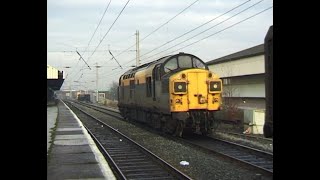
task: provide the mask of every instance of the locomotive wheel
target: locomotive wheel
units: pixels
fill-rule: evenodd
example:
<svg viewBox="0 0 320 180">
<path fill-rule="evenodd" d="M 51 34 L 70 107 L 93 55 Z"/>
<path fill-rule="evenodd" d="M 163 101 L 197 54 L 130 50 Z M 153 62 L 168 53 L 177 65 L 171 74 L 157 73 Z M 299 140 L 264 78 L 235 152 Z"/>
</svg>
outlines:
<svg viewBox="0 0 320 180">
<path fill-rule="evenodd" d="M 201 132 L 203 136 L 206 136 L 210 133 L 206 131 L 205 131 L 201 131 Z"/>
<path fill-rule="evenodd" d="M 184 122 L 181 120 L 176 120 L 178 121 L 176 129 L 174 136 L 182 137 L 182 135 L 184 127 Z"/>
<path fill-rule="evenodd" d="M 164 132 L 169 134 L 172 135 L 173 135 L 177 127 L 177 120 L 172 119 L 170 116 L 166 116 L 168 117 L 163 117 L 166 119 L 164 123 L 163 121 L 163 125 L 162 128 Z"/>
<path fill-rule="evenodd" d="M 215 132 L 217 130 L 221 123 L 221 120 L 215 119 L 212 123 L 212 131 Z"/>
<path fill-rule="evenodd" d="M 212 129 L 211 128 L 207 129 L 209 130 L 201 129 L 201 133 L 204 137 L 205 136 L 212 134 Z"/>
</svg>

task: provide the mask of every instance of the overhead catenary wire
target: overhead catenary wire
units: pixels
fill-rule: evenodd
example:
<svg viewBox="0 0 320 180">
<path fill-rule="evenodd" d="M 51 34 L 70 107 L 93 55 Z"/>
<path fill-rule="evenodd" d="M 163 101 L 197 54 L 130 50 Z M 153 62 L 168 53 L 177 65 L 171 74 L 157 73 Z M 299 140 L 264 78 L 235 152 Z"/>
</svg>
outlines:
<svg viewBox="0 0 320 180">
<path fill-rule="evenodd" d="M 88 43 L 88 44 L 83 52 L 83 53 L 87 52 L 87 48 L 88 48 L 96 32 L 100 25 L 102 20 L 104 17 L 111 2 L 111 0 L 110 0 L 101 18 L 98 24 L 98 25 L 95 30 Z M 79 66 L 78 65 L 80 61 L 79 60 L 75 66 Z M 71 71 L 71 75 L 73 73 L 74 69 Z"/>
<path fill-rule="evenodd" d="M 177 46 L 175 46 L 172 48 L 168 50 L 174 50 L 171 52 L 177 51 L 177 50 L 185 48 L 193 45 L 207 38 L 210 38 L 206 36 L 207 37 L 200 39 L 202 40 L 197 40 L 198 38 L 196 39 L 197 41 L 191 43 L 186 45 L 186 46 L 180 48 Z M 211 37 L 216 34 L 221 33 L 221 32 L 230 28 L 232 28 L 232 26 L 236 26 L 236 24 L 234 24 L 230 27 L 225 28 L 227 29 L 219 30 L 220 31 L 213 33 L 215 34 L 211 34 L 210 37 Z M 112 76 L 116 76 L 113 74 L 117 73 L 112 71 L 110 72 L 114 72 L 112 73 L 109 72 L 111 71 L 104 71 L 107 72 L 106 77 L 103 78 L 106 78 Z M 145 53 L 147 54 L 143 54 L 143 56 L 150 54 L 151 53 Z M 114 50 L 110 50 L 114 53 L 115 53 Z M 120 70 L 119 73 L 120 73 L 124 70 Z M 175 50 L 173 49 L 178 48 L 180 49 Z M 242 22 L 238 22 L 237 24 L 241 23 Z M 97 49 L 96 52 L 99 52 Z M 87 76 L 86 74 L 85 72 L 85 76 Z M 107 50 L 103 51 L 104 52 Z M 147 60 L 149 59 L 144 59 Z M 271 6 L 270 8 L 272 8 Z M 244 19 L 243 21 L 245 21 Z M 81 52 L 80 50 L 79 52 Z M 122 62 L 121 64 L 123 64 Z M 125 67 L 124 65 L 123 67 Z"/>
<path fill-rule="evenodd" d="M 140 42 L 141 42 L 152 34 L 159 30 L 162 27 L 167 24 L 174 19 L 179 15 L 183 13 L 184 11 L 188 9 L 197 2 L 200 0 L 196 0 L 177 14 L 161 25 L 150 33 L 141 39 Z M 116 57 L 117 57 L 124 53 L 125 52 L 129 49 L 135 46 L 137 44 L 133 44 L 133 45 L 123 51 L 116 55 Z"/>
<path fill-rule="evenodd" d="M 185 8 L 176 15 L 163 24 L 153 31 L 147 35 L 143 38 L 142 38 L 140 42 L 147 38 L 148 37 L 152 34 L 159 30 L 160 28 L 167 24 L 172 20 L 189 8 L 197 2 L 200 0 L 197 0 L 195 1 L 191 4 Z"/>
<path fill-rule="evenodd" d="M 93 34 L 90 39 L 88 44 L 84 51 L 85 53 L 90 44 L 94 36 L 102 21 L 106 13 L 111 2 L 111 0 L 110 0 L 101 18 L 98 24 L 98 25 L 95 30 Z"/>
<path fill-rule="evenodd" d="M 203 40 L 215 35 L 224 31 L 228 29 L 245 21 L 254 17 L 255 16 L 256 16 L 272 8 L 274 6 L 271 6 L 267 8 L 249 17 L 237 22 L 238 23 L 235 23 L 221 30 L 207 36 L 201 39 L 187 45 L 175 50 L 168 53 L 166 54 L 169 54 L 180 50 L 195 44 Z"/>
<path fill-rule="evenodd" d="M 252 0 L 248 0 L 235 7 L 220 15 L 200 25 L 195 28 L 192 29 L 173 39 L 172 39 L 165 43 L 155 48 L 140 56 L 141 57 L 145 56 L 145 55 L 150 53 L 154 51 L 155 50 L 159 49 L 160 47 L 164 47 L 163 46 L 168 44 L 186 35 L 194 31 L 215 20 L 232 11 L 242 6 Z"/>
<path fill-rule="evenodd" d="M 50 50 L 46 52 L 48 52 L 64 53 L 73 53 L 78 51 L 76 50 L 64 50 L 60 51 Z M 108 52 L 108 50 L 98 50 L 95 52 Z M 118 52 L 118 51 L 122 51 L 124 50 L 120 50 L 116 49 L 115 51 L 115 49 L 111 51 L 115 52 L 113 51 Z M 82 51 L 85 52 L 93 52 L 93 50 L 88 50 L 86 51 Z M 128 50 L 128 52 L 132 52 L 137 50 Z"/>
<path fill-rule="evenodd" d="M 123 69 L 119 62 L 117 60 L 113 55 L 109 49 L 109 51 L 110 55 L 114 58 L 112 59 L 115 59 L 116 63 L 117 62 L 121 69 Z"/>
<path fill-rule="evenodd" d="M 155 54 L 143 59 L 144 60 L 140 60 L 142 61 L 155 56 L 166 51 L 175 47 L 179 45 L 196 37 L 202 34 L 219 25 L 231 19 L 248 10 L 255 6 L 265 0 L 261 0 L 256 3 L 248 7 L 237 13 L 222 21 L 204 30 L 199 33 L 196 33 L 198 34 L 192 36 L 185 40 L 170 47 Z"/>
<path fill-rule="evenodd" d="M 76 51 L 77 53 L 80 57 L 80 59 L 82 59 L 89 68 L 91 70 L 90 66 L 88 64 L 80 54 L 78 51 Z"/>
<path fill-rule="evenodd" d="M 142 59 L 140 60 L 143 61 L 150 58 L 155 56 L 159 54 L 175 47 L 197 36 L 204 33 L 205 32 L 223 23 L 236 16 L 245 11 L 246 11 L 256 5 L 260 3 L 265 0 L 260 0 L 260 1 L 248 7 L 232 16 L 224 20 L 219 23 L 212 26 L 197 34 L 185 40 L 170 47 L 160 52 Z M 177 37 L 170 41 L 172 42 L 189 33 L 207 24 L 220 17 L 221 17 L 229 12 L 236 9 L 250 1 L 247 1 L 231 9 L 220 15 L 215 18 L 214 18 L 191 30 Z M 163 46 L 170 43 L 166 43 L 146 53 L 141 56 L 140 57 L 144 56 L 152 51 L 156 49 L 158 49 Z M 131 60 L 126 62 L 125 64 L 131 62 L 135 60 L 135 58 Z"/>
<path fill-rule="evenodd" d="M 124 71 L 127 71 L 129 67 L 130 68 L 133 68 L 130 66 L 121 66 L 121 70 L 119 66 L 99 66 L 99 68 L 104 67 L 116 67 L 110 71 L 112 72 L 109 71 L 101 74 L 99 75 L 102 76 L 102 75 L 108 77 L 112 76 L 113 75 L 118 74 Z M 75 81 L 80 81 L 78 80 L 82 79 L 83 75 L 94 75 L 97 73 L 82 73 L 81 76 Z M 99 79 L 104 79 L 105 77 L 100 77 Z M 88 69 L 87 67 L 86 69 Z M 118 71 L 115 71 L 116 70 Z"/>
<path fill-rule="evenodd" d="M 168 20 L 157 28 L 141 39 L 140 42 L 141 42 L 152 34 L 159 30 L 161 28 L 165 25 L 167 24 L 174 19 L 179 15 L 183 13 L 184 11 L 188 9 L 197 2 L 200 0 L 197 0 L 193 2 L 177 14 Z M 125 52 L 126 52 L 131 48 L 135 46 L 137 44 L 133 44 L 133 45 L 126 49 L 121 52 L 115 56 L 113 56 L 110 60 L 114 59 L 114 57 L 118 57 L 119 56 Z"/>
<path fill-rule="evenodd" d="M 123 69 L 115 69 L 111 71 L 113 72 L 110 72 L 102 74 L 100 74 L 104 76 L 100 78 L 102 79 L 107 78 L 108 78 L 112 77 L 110 76 L 118 75 L 118 74 L 126 72 L 130 67 L 126 67 Z"/>
<path fill-rule="evenodd" d="M 89 57 L 88 61 L 90 60 L 90 56 L 91 58 L 92 56 L 98 48 L 102 42 L 109 32 L 120 16 L 125 8 L 126 8 L 127 4 L 131 1 L 129 0 L 128 0 L 125 5 L 120 12 L 117 17 L 112 24 L 108 30 L 100 41 L 99 43 L 92 53 Z"/>
<path fill-rule="evenodd" d="M 127 4 L 131 1 L 129 0 L 128 0 L 118 15 L 112 24 L 109 28 L 108 30 L 98 44 L 90 56 L 89 56 L 87 61 L 88 61 L 89 63 L 90 59 L 96 51 L 102 42 L 109 32 L 120 16 L 125 8 L 126 8 Z M 78 73 L 76 75 L 80 72 L 79 70 Z"/>
</svg>

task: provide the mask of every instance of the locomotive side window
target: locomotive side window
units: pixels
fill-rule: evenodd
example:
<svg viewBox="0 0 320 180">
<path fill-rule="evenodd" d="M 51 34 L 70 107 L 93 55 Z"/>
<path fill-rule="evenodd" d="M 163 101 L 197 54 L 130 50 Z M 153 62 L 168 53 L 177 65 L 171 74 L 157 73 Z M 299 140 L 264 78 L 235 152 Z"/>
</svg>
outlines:
<svg viewBox="0 0 320 180">
<path fill-rule="evenodd" d="M 199 68 L 206 69 L 205 66 L 206 68 L 205 64 L 202 63 L 199 59 L 195 58 L 193 58 L 193 67 Z"/>
<path fill-rule="evenodd" d="M 177 61 L 177 60 L 178 59 L 174 58 L 170 60 L 164 65 L 164 69 L 165 73 L 169 73 L 169 72 L 178 68 Z"/>
<path fill-rule="evenodd" d="M 179 67 L 182 68 L 192 68 L 192 61 L 190 56 L 180 56 L 178 57 L 179 63 Z"/>
</svg>

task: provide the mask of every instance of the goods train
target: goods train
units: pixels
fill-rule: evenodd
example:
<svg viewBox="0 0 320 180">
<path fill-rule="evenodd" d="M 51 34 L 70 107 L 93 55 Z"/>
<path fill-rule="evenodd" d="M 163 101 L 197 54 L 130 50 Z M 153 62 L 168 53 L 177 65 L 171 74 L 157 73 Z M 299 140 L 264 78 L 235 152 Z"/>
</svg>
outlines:
<svg viewBox="0 0 320 180">
<path fill-rule="evenodd" d="M 264 129 L 264 136 L 268 138 L 274 137 L 273 136 L 273 26 L 270 26 L 270 27 L 265 37 L 264 43 L 265 45 L 265 75 L 265 82 L 266 102 L 266 111 Z"/>
<path fill-rule="evenodd" d="M 92 102 L 90 100 L 90 94 L 79 94 L 77 98 L 79 100 L 77 101 L 86 102 L 90 102 L 88 103 Z"/>
<path fill-rule="evenodd" d="M 132 69 L 126 72 L 119 77 L 118 98 L 118 106 L 122 116 L 126 119 L 145 123 L 157 129 L 160 129 L 167 133 L 182 137 L 182 132 L 192 132 L 205 135 L 211 133 L 214 123 L 214 113 L 220 110 L 221 104 L 222 83 L 220 77 L 216 74 L 210 71 L 207 65 L 199 58 L 194 55 L 185 53 L 179 53 L 172 55 L 166 56 L 154 61 Z"/>
</svg>

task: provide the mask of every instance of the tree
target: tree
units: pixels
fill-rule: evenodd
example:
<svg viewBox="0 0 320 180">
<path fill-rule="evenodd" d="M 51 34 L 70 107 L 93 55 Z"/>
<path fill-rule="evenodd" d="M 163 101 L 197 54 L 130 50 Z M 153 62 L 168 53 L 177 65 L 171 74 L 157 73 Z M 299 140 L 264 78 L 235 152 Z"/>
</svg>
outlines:
<svg viewBox="0 0 320 180">
<path fill-rule="evenodd" d="M 234 97 L 237 97 L 238 93 L 238 88 L 230 81 L 233 79 L 229 78 L 225 78 L 227 79 L 223 79 L 224 83 L 222 96 L 222 100 L 223 104 L 222 106 L 225 113 L 224 119 L 231 121 L 235 121 L 237 120 L 239 111 L 238 106 L 238 102 L 234 100 Z"/>
<path fill-rule="evenodd" d="M 233 69 L 232 65 L 228 64 L 220 66 L 221 70 L 221 71 L 223 87 L 222 90 L 222 109 L 221 111 L 217 113 L 214 131 L 219 128 L 222 122 L 220 121 L 231 123 L 235 126 L 241 119 L 241 112 L 239 108 L 238 109 L 239 104 L 237 103 L 239 103 L 236 99 L 236 97 L 239 97 L 239 90 L 237 85 L 236 78 L 232 78 L 233 76 Z"/>
<path fill-rule="evenodd" d="M 111 83 L 111 84 L 109 92 L 109 96 L 108 98 L 112 100 L 113 100 L 113 101 L 118 99 L 118 83 L 114 81 Z"/>
</svg>

